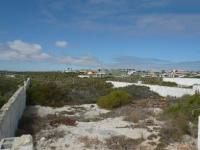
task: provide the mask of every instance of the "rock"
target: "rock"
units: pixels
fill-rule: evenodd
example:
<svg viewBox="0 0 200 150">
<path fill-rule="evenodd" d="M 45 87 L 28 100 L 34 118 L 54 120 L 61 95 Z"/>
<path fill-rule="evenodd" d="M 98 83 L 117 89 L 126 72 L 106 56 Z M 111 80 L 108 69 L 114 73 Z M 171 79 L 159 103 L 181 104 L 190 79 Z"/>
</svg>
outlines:
<svg viewBox="0 0 200 150">
<path fill-rule="evenodd" d="M 177 148 L 177 150 L 190 150 L 190 147 L 186 144 L 179 144 Z"/>
<path fill-rule="evenodd" d="M 191 147 L 195 147 L 193 146 L 197 145 L 197 140 L 191 136 L 187 135 L 184 135 L 182 138 L 182 142 L 183 142 L 189 145 Z"/>
<path fill-rule="evenodd" d="M 39 140 L 41 141 L 45 141 L 45 137 L 43 137 Z"/>
<path fill-rule="evenodd" d="M 91 104 L 90 108 L 94 108 L 96 106 L 92 105 Z"/>
<path fill-rule="evenodd" d="M 32 136 L 30 135 L 23 135 L 20 137 L 15 138 L 14 144 L 13 145 L 13 149 L 16 150 L 33 150 L 33 143 Z"/>
</svg>

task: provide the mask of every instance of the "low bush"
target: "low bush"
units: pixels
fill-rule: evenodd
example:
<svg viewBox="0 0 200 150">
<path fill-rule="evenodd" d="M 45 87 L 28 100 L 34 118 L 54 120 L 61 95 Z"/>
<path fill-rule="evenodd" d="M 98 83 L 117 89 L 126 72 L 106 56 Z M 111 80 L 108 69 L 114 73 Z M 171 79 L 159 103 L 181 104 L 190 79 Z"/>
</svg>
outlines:
<svg viewBox="0 0 200 150">
<path fill-rule="evenodd" d="M 146 98 L 150 99 L 148 98 L 153 99 L 158 99 L 162 97 L 160 96 L 156 93 L 152 91 L 149 91 L 151 90 L 147 87 L 142 86 L 130 85 L 132 86 L 128 86 L 123 88 L 119 88 L 119 89 L 124 91 L 130 94 L 135 98 L 133 99 L 148 99 Z"/>
<path fill-rule="evenodd" d="M 69 126 L 76 126 L 77 124 L 76 120 L 71 118 L 65 117 L 56 117 L 58 118 L 54 117 L 56 118 L 50 121 L 50 125 L 56 127 L 60 125 L 61 124 L 63 124 Z"/>
<path fill-rule="evenodd" d="M 176 141 L 180 142 L 182 138 L 182 136 L 186 134 L 192 136 L 196 138 L 197 136 L 197 127 L 198 117 L 200 114 L 200 95 L 195 95 L 191 96 L 185 96 L 179 99 L 178 102 L 175 102 L 171 104 L 168 108 L 166 108 L 161 116 L 162 117 L 161 119 L 166 121 L 166 123 L 161 130 L 160 135 L 161 133 L 161 141 L 166 144 Z"/>
<path fill-rule="evenodd" d="M 59 107 L 64 105 L 71 104 L 79 104 L 92 103 L 96 103 L 97 99 L 107 94 L 112 90 L 112 86 L 110 83 L 106 83 L 104 80 L 94 79 L 78 79 L 78 78 L 73 80 L 67 79 L 65 80 L 67 81 L 37 81 L 33 80 L 32 84 L 28 91 L 28 104 L 37 104 L 47 106 Z"/>
<path fill-rule="evenodd" d="M 79 143 L 83 143 L 85 148 L 90 148 L 91 149 L 94 145 L 96 150 L 98 146 L 99 145 L 103 145 L 103 141 L 102 143 L 97 137 L 91 138 L 93 137 L 84 136 L 82 136 L 77 139 L 81 142 Z"/>
<path fill-rule="evenodd" d="M 144 142 L 143 141 L 142 137 L 141 139 L 134 139 L 128 138 L 124 136 L 113 136 L 108 139 L 106 139 L 106 146 L 111 150 L 133 150 L 137 149 L 137 147 L 140 143 Z"/>
<path fill-rule="evenodd" d="M 118 90 L 114 90 L 116 91 L 113 91 L 109 94 L 100 98 L 97 102 L 97 103 L 100 107 L 110 109 L 115 108 L 128 104 L 132 102 L 132 96 L 128 93 L 124 91 Z"/>
<path fill-rule="evenodd" d="M 66 103 L 68 99 L 68 97 L 67 95 L 69 90 L 68 89 L 63 87 L 63 88 L 58 87 L 54 82 L 50 82 L 41 84 L 42 83 L 33 82 L 32 86 L 28 89 L 28 99 L 27 103 L 30 104 L 38 104 L 46 106 L 61 106 L 65 104 L 63 103 Z"/>
<path fill-rule="evenodd" d="M 0 76 L 0 108 L 5 104 L 14 93 L 17 89 L 20 84 L 23 83 L 22 80 L 23 79 L 11 78 L 4 76 Z"/>
<path fill-rule="evenodd" d="M 7 100 L 1 93 L 0 91 L 0 109 L 7 101 Z"/>
<path fill-rule="evenodd" d="M 198 94 L 191 96 L 185 96 L 179 99 L 178 102 L 172 104 L 167 108 L 165 110 L 163 115 L 170 118 L 175 119 L 182 115 L 185 115 L 183 116 L 187 117 L 188 121 L 195 122 L 197 122 L 198 118 L 198 117 L 200 114 L 200 95 L 196 95 Z"/>
</svg>

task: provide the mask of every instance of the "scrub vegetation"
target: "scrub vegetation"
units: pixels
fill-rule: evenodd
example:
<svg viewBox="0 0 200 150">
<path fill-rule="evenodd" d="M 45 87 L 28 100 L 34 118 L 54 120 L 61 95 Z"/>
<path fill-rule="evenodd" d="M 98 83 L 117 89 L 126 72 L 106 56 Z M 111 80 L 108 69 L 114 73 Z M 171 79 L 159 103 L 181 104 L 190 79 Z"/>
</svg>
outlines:
<svg viewBox="0 0 200 150">
<path fill-rule="evenodd" d="M 169 107 L 166 108 L 161 116 L 162 119 L 166 121 L 166 123 L 164 126 L 161 130 L 161 141 L 163 141 L 163 143 L 168 144 L 171 142 L 175 141 L 180 142 L 184 134 L 185 135 L 189 135 L 196 138 L 197 136 L 197 131 L 198 117 L 200 114 L 200 95 L 195 95 L 191 96 L 185 96 L 179 99 L 178 102 L 176 102 L 172 103 Z"/>
<path fill-rule="evenodd" d="M 79 78 L 73 73 L 67 74 L 69 73 L 53 72 L 47 73 L 35 73 L 25 74 L 26 77 L 31 77 L 32 82 L 31 86 L 28 91 L 28 104 L 34 105 L 36 104 L 46 106 L 50 106 L 57 107 L 69 104 L 80 104 L 95 103 L 104 96 L 108 95 L 114 91 L 113 87 L 111 83 L 105 83 L 106 79 L 102 78 Z M 148 87 L 141 87 L 133 85 L 133 86 L 122 88 L 120 90 L 128 94 L 135 99 L 146 98 L 156 98 L 161 97 L 155 93 L 150 91 Z"/>
<path fill-rule="evenodd" d="M 13 78 L 4 76 L 0 76 L 0 108 L 5 104 L 17 89 L 20 84 L 23 83 L 22 80 L 23 79 L 17 78 Z"/>
<path fill-rule="evenodd" d="M 97 103 L 100 107 L 110 109 L 115 108 L 128 104 L 132 102 L 132 96 L 128 93 L 124 91 L 116 90 L 117 91 L 113 91 L 107 95 L 100 98 L 97 102 Z"/>
<path fill-rule="evenodd" d="M 71 79 L 73 78 L 67 78 L 69 79 L 65 79 L 65 81 L 43 81 L 33 80 L 31 86 L 28 91 L 28 104 L 39 104 L 45 106 L 51 106 L 55 107 L 62 106 L 68 104 L 78 104 L 95 103 L 98 98 L 109 93 L 112 89 L 112 85 L 102 80 L 94 79 L 83 79 L 77 78 Z"/>
<path fill-rule="evenodd" d="M 54 128 L 59 126 L 57 125 L 74 126 L 74 129 L 79 128 L 76 125 L 77 121 L 92 127 L 94 126 L 105 125 L 105 132 L 107 132 L 106 124 L 110 122 L 113 127 L 112 121 L 117 120 L 117 125 L 114 129 L 125 130 L 129 127 L 131 132 L 134 129 L 142 129 L 141 138 L 134 140 L 122 135 L 112 135 L 112 137 L 103 141 L 99 141 L 98 138 L 94 138 L 81 136 L 77 137 L 79 142 L 83 143 L 84 147 L 88 147 L 92 149 L 96 145 L 100 146 L 103 144 L 112 149 L 128 149 L 143 146 L 143 142 L 148 140 L 150 145 L 158 148 L 156 149 L 164 149 L 169 145 L 178 143 L 182 144 L 184 135 L 187 135 L 186 144 L 195 145 L 191 142 L 197 137 L 197 120 L 200 113 L 200 95 L 186 96 L 179 98 L 174 98 L 170 97 L 164 98 L 153 92 L 147 87 L 133 85 L 121 88 L 113 88 L 112 84 L 106 82 L 107 78 L 79 78 L 74 73 L 70 74 L 55 72 L 51 72 L 47 73 L 27 73 L 23 75 L 26 77 L 31 77 L 31 85 L 28 91 L 28 105 L 43 105 L 41 106 L 31 106 L 29 107 L 43 110 L 42 112 L 54 111 L 54 112 L 47 114 L 46 120 L 42 118 L 37 119 L 33 118 L 34 122 L 27 125 L 27 122 L 32 121 L 32 119 L 23 121 L 21 125 L 24 131 L 33 131 L 33 135 L 37 135 L 36 141 L 44 137 L 51 137 L 55 132 L 50 133 L 46 132 L 47 136 L 45 136 L 41 130 L 48 125 Z M 68 132 L 63 135 L 56 131 L 56 133 L 60 139 L 67 137 Z M 155 85 L 158 81 L 160 85 L 162 81 L 155 79 L 157 80 L 147 80 L 150 83 Z M 62 110 L 59 114 L 57 110 L 47 107 L 42 106 L 58 107 Z M 128 124 L 122 122 L 118 124 L 120 118 Z M 152 134 L 148 136 L 142 133 L 148 133 Z M 70 108 L 70 112 L 66 109 L 68 107 Z M 69 105 L 71 106 L 61 107 L 65 105 Z M 80 105 L 82 104 L 91 104 L 89 105 Z M 76 117 L 77 113 L 81 115 Z M 101 107 L 102 108 L 97 107 L 96 104 Z M 76 104 L 76 109 L 74 104 Z"/>
</svg>

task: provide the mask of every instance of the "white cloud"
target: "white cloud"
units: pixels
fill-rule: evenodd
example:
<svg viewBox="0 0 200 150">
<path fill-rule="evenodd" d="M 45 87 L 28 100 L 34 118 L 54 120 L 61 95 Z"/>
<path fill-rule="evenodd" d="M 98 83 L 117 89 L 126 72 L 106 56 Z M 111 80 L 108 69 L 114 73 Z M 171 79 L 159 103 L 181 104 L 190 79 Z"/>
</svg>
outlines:
<svg viewBox="0 0 200 150">
<path fill-rule="evenodd" d="M 69 65 L 82 66 L 94 67 L 102 65 L 101 64 L 101 63 L 98 58 L 91 56 L 86 56 L 74 57 L 70 56 L 66 56 L 59 60 L 60 63 Z"/>
<path fill-rule="evenodd" d="M 43 52 L 42 46 L 38 44 L 33 44 L 27 43 L 21 40 L 13 40 L 15 41 L 4 43 L 6 44 L 0 44 L 0 60 L 12 60 L 27 61 L 31 61 L 36 60 L 38 61 L 50 59 L 52 57 L 48 54 Z"/>
<path fill-rule="evenodd" d="M 93 56 L 81 56 L 77 57 L 69 56 L 61 57 L 63 56 L 52 56 L 44 52 L 44 51 L 41 45 L 39 44 L 33 43 L 28 43 L 21 40 L 15 40 L 13 41 L 0 44 L 0 60 L 9 61 L 42 61 L 47 60 L 53 62 L 51 63 L 60 64 L 64 64 L 77 66 L 94 67 L 99 66 L 102 64 L 101 63 L 98 58 L 97 58 Z"/>
<path fill-rule="evenodd" d="M 59 40 L 55 42 L 55 45 L 58 47 L 62 48 L 66 48 L 68 45 L 69 44 L 65 41 L 63 40 Z"/>
</svg>

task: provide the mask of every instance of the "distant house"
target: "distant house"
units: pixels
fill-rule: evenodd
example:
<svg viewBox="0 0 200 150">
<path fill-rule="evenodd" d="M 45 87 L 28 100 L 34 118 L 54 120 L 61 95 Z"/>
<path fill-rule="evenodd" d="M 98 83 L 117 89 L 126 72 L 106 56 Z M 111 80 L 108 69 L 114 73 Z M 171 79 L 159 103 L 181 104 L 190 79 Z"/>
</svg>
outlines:
<svg viewBox="0 0 200 150">
<path fill-rule="evenodd" d="M 4 76 L 7 76 L 5 77 L 11 78 L 15 78 L 15 75 L 13 74 L 8 74 Z"/>
<path fill-rule="evenodd" d="M 169 77 L 173 78 L 178 77 L 183 78 L 181 77 L 185 77 L 188 73 L 188 71 L 180 70 L 173 70 L 169 72 Z"/>
<path fill-rule="evenodd" d="M 141 72 L 140 73 L 141 77 L 162 77 L 162 73 L 161 72 L 147 71 L 143 71 Z"/>
<path fill-rule="evenodd" d="M 86 72 L 87 75 L 94 76 L 97 74 L 97 71 L 90 71 Z"/>
<path fill-rule="evenodd" d="M 106 71 L 104 70 L 99 70 L 101 69 L 98 70 L 96 75 L 98 76 L 96 77 L 105 77 L 106 75 Z"/>
<path fill-rule="evenodd" d="M 99 69 L 98 71 L 94 70 L 85 71 L 79 72 L 82 74 L 77 77 L 84 78 L 88 78 L 92 77 L 90 78 L 104 77 L 106 74 L 106 72 L 102 70 Z"/>
<path fill-rule="evenodd" d="M 138 72 L 134 69 L 128 69 L 127 74 L 127 75 L 131 76 L 129 75 L 133 75 L 137 73 Z"/>
</svg>

